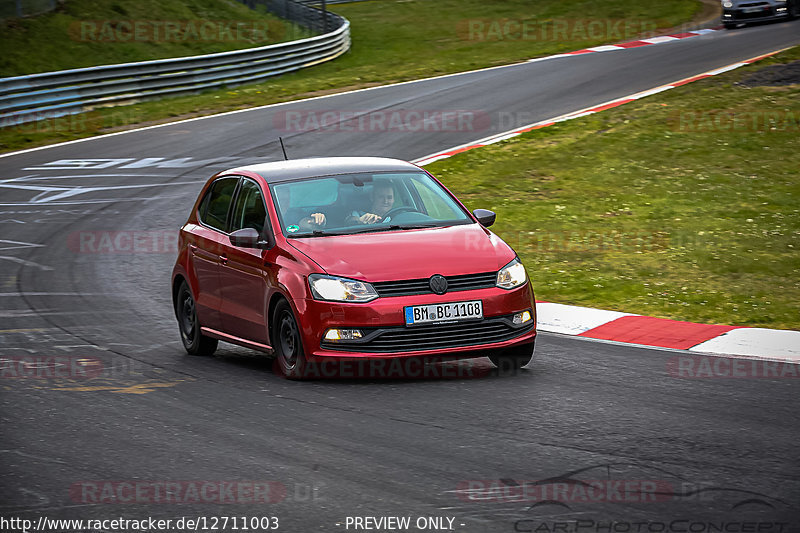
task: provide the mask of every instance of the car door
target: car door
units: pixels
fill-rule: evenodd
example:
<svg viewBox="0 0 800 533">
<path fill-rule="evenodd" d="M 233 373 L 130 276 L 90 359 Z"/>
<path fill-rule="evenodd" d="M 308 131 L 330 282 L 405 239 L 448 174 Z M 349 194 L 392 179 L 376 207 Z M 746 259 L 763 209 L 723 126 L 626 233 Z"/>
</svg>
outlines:
<svg viewBox="0 0 800 533">
<path fill-rule="evenodd" d="M 231 335 L 261 344 L 268 344 L 266 299 L 269 281 L 266 258 L 267 250 L 232 246 L 229 239 L 226 244 L 225 254 L 220 270 L 222 296 L 221 314 L 224 331 Z M 264 195 L 258 183 L 249 178 L 243 178 L 231 214 L 229 232 L 247 228 L 255 228 L 263 238 L 265 231 L 273 231 L 268 223 Z"/>
<path fill-rule="evenodd" d="M 192 232 L 189 244 L 191 265 L 197 278 L 197 288 L 195 298 L 199 322 L 202 326 L 220 331 L 223 327 L 220 311 L 223 297 L 221 288 L 220 269 L 226 248 L 230 243 L 227 233 L 229 222 L 229 212 L 240 177 L 221 177 L 212 183 L 200 205 L 198 217 L 200 224 Z"/>
</svg>

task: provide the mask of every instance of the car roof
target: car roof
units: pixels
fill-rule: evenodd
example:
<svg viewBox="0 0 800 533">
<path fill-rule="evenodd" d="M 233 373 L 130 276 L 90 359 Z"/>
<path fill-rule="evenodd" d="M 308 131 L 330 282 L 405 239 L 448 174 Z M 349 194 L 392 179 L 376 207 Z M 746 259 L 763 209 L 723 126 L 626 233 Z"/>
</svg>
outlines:
<svg viewBox="0 0 800 533">
<path fill-rule="evenodd" d="M 311 177 L 353 173 L 374 172 L 409 171 L 420 171 L 419 167 L 408 162 L 397 159 L 377 157 L 320 157 L 255 164 L 231 169 L 225 173 L 233 173 L 246 171 L 258 174 L 268 183 L 272 183 Z"/>
</svg>

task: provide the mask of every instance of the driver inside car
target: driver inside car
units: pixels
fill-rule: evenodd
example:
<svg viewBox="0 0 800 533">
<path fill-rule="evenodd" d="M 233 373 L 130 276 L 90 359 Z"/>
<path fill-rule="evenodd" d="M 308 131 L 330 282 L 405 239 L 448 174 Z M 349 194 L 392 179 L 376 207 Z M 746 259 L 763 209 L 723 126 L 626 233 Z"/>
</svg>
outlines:
<svg viewBox="0 0 800 533">
<path fill-rule="evenodd" d="M 390 221 L 385 216 L 393 207 L 395 198 L 394 189 L 391 182 L 387 181 L 375 181 L 371 194 L 371 204 L 367 211 L 354 211 L 347 217 L 347 221 L 351 223 L 372 224 Z"/>
</svg>

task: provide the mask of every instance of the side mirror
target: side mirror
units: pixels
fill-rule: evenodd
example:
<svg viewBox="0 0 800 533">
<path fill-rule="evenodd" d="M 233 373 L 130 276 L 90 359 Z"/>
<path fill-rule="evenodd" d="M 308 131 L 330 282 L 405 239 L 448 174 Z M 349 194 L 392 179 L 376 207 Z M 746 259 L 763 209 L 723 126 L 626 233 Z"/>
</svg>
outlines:
<svg viewBox="0 0 800 533">
<path fill-rule="evenodd" d="M 484 209 L 475 209 L 473 212 L 474 215 L 483 226 L 486 227 L 493 225 L 496 219 L 496 214 L 492 211 Z"/>
<path fill-rule="evenodd" d="M 229 236 L 231 244 L 237 247 L 262 249 L 269 248 L 269 241 L 260 241 L 260 236 L 257 230 L 253 228 L 245 228 L 232 232 Z"/>
</svg>

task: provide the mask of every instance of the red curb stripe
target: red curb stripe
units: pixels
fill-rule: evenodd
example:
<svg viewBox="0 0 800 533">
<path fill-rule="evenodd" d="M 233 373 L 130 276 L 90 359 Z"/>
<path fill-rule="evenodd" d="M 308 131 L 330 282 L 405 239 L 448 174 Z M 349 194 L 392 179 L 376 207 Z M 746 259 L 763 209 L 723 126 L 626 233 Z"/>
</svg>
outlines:
<svg viewBox="0 0 800 533">
<path fill-rule="evenodd" d="M 744 61 L 743 62 L 743 63 L 750 64 L 754 63 L 763 59 L 770 57 L 779 53 L 779 51 L 775 51 L 777 52 L 773 52 L 766 54 L 765 54 L 756 58 Z"/>
<path fill-rule="evenodd" d="M 625 316 L 617 319 L 582 333 L 578 336 L 651 346 L 679 349 L 688 349 L 701 343 L 740 327 L 741 326 L 710 325 L 641 316 Z"/>
<path fill-rule="evenodd" d="M 633 48 L 643 46 L 647 46 L 653 44 L 653 43 L 646 42 L 642 41 L 630 41 L 632 42 L 628 42 L 615 45 L 624 48 Z"/>
<path fill-rule="evenodd" d="M 450 156 L 477 148 L 481 146 L 482 145 L 472 145 L 449 151 L 440 153 L 433 157 L 446 156 Z"/>
<path fill-rule="evenodd" d="M 587 110 L 586 112 L 598 112 L 606 110 L 634 101 L 636 99 L 625 99 L 614 102 Z"/>
<path fill-rule="evenodd" d="M 661 43 L 653 43 L 640 40 L 618 43 L 611 45 L 602 45 L 605 46 L 612 46 L 625 49 L 652 45 Z M 666 37 L 671 37 L 677 39 L 683 39 L 698 36 L 702 34 L 694 33 L 681 33 L 679 34 L 669 35 Z M 597 50 L 587 49 L 583 49 L 580 50 L 563 53 L 566 55 L 581 55 L 591 53 L 597 53 Z"/>
<path fill-rule="evenodd" d="M 673 87 L 677 87 L 707 78 L 712 76 L 707 74 L 703 74 L 703 75 L 696 76 L 691 78 L 670 84 Z"/>
<path fill-rule="evenodd" d="M 555 122 L 548 122 L 548 123 L 537 125 L 531 127 L 518 130 L 518 133 L 524 133 L 543 128 L 551 126 L 555 124 Z"/>
<path fill-rule="evenodd" d="M 675 34 L 669 36 L 680 39 L 682 39 L 696 36 L 699 34 L 691 33 L 678 33 L 680 34 Z"/>
</svg>

